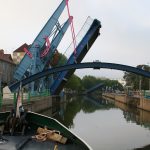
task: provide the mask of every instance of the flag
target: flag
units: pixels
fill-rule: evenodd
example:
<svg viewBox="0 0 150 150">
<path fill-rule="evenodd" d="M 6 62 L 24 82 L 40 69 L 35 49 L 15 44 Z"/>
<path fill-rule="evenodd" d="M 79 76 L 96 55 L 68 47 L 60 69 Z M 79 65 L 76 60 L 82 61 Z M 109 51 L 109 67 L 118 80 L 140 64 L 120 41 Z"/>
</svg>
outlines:
<svg viewBox="0 0 150 150">
<path fill-rule="evenodd" d="M 22 97 L 21 99 L 22 95 L 22 90 L 21 85 L 18 91 L 17 99 L 16 112 L 16 118 L 20 118 L 20 109 L 22 106 Z"/>
</svg>

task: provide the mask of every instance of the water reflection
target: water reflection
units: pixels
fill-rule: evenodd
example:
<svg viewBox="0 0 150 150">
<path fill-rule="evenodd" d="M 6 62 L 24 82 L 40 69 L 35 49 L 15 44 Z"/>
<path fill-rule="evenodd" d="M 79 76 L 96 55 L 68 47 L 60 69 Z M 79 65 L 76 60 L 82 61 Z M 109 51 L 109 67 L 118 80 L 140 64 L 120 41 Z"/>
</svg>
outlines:
<svg viewBox="0 0 150 150">
<path fill-rule="evenodd" d="M 115 101 L 115 106 L 116 106 L 122 110 L 123 112 L 124 117 L 128 123 L 129 122 L 136 123 L 136 124 L 144 127 L 145 128 L 150 129 L 150 112 L 135 108 L 131 107 L 128 106 L 122 103 L 116 102 Z"/>
<path fill-rule="evenodd" d="M 145 150 L 149 149 L 149 146 L 144 146 L 150 144 L 150 131 L 149 133 L 150 126 L 150 113 L 145 111 L 134 108 L 128 107 L 128 106 L 118 102 L 110 100 L 105 100 L 101 98 L 88 96 L 89 97 L 75 97 L 69 98 L 63 102 L 59 103 L 53 103 L 53 107 L 46 111 L 42 113 L 53 117 L 57 119 L 67 127 L 76 133 L 86 141 L 92 146 L 94 150 L 104 149 L 107 150 L 137 150 L 140 148 L 140 150 Z"/>
<path fill-rule="evenodd" d="M 89 96 L 84 96 L 82 99 L 82 108 L 83 112 L 87 113 L 91 113 L 96 111 L 97 110 L 101 109 L 108 110 L 112 108 L 115 108 L 114 102 L 112 101 L 106 100 L 101 98 L 101 99 L 96 98 L 92 96 L 88 95 Z"/>
<path fill-rule="evenodd" d="M 99 100 L 94 97 L 90 96 L 85 96 L 83 97 L 75 97 L 68 99 L 62 103 L 57 103 L 53 104 L 52 108 L 49 109 L 43 112 L 41 112 L 42 114 L 47 115 L 53 117 L 57 119 L 67 127 L 69 128 L 73 128 L 74 126 L 73 120 L 77 114 L 78 113 L 82 110 L 85 113 L 92 113 L 96 111 L 97 110 L 103 109 L 106 110 L 113 108 L 115 108 L 114 103 L 103 99 Z"/>
</svg>

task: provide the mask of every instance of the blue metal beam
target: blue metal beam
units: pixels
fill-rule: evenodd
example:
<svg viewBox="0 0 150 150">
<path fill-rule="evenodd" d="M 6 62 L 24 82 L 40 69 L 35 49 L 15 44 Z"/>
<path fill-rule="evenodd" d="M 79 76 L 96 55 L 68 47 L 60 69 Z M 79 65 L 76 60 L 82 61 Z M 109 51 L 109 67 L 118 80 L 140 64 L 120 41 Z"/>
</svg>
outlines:
<svg viewBox="0 0 150 150">
<path fill-rule="evenodd" d="M 99 30 L 101 27 L 100 21 L 99 21 L 96 19 L 94 19 L 92 23 L 84 36 L 76 48 L 76 55 L 75 57 L 74 52 L 72 53 L 67 62 L 66 65 L 70 64 L 79 63 L 83 60 L 84 56 L 86 55 L 90 48 L 93 44 L 97 38 L 100 33 L 99 34 Z M 54 81 L 50 88 L 50 90 L 52 95 L 58 95 L 61 91 L 66 83 L 66 82 L 71 76 L 74 72 L 76 70 L 73 70 L 69 71 L 61 72 Z M 83 29 L 84 31 L 84 28 Z"/>
<path fill-rule="evenodd" d="M 33 42 L 30 48 L 29 49 L 30 52 L 34 55 L 35 55 L 34 53 L 36 52 L 36 56 L 34 57 L 40 57 L 39 55 L 45 43 L 45 37 L 49 37 L 49 36 L 51 33 L 54 27 L 57 23 L 59 18 L 63 11 L 66 5 L 66 0 L 63 0 L 60 4 L 56 10 L 47 22 L 43 28 L 37 36 Z M 35 60 L 34 62 L 33 61 L 28 55 L 25 55 L 24 58 L 23 58 L 15 72 L 14 77 L 15 79 L 20 80 L 22 79 L 24 75 L 27 70 L 28 68 L 29 70 L 30 65 L 35 65 L 36 61 L 39 65 L 38 66 L 40 68 L 39 71 L 42 71 L 42 69 L 44 66 L 44 65 L 40 59 L 37 60 L 37 61 L 34 59 L 38 59 L 36 58 L 32 58 Z M 36 66 L 32 69 L 30 70 L 34 71 L 37 66 Z M 33 63 L 33 64 L 32 63 L 33 62 Z"/>
<path fill-rule="evenodd" d="M 105 83 L 101 83 L 97 84 L 91 88 L 86 90 L 84 93 L 86 94 L 91 93 L 97 90 L 98 89 L 102 88 L 104 84 Z"/>
<path fill-rule="evenodd" d="M 73 64 L 57 67 L 53 68 L 46 70 L 45 70 L 42 72 L 40 72 L 29 77 L 24 79 L 9 86 L 10 90 L 13 91 L 14 91 L 19 87 L 20 83 L 21 82 L 22 82 L 22 86 L 24 86 L 36 80 L 48 75 L 64 71 L 75 69 L 93 68 L 96 69 L 104 68 L 109 69 L 114 69 L 124 71 L 130 72 L 135 74 L 140 75 L 145 77 L 150 78 L 150 72 L 146 71 L 143 70 L 135 67 L 119 64 L 110 63 L 94 62 L 89 62 L 85 63 Z"/>
<path fill-rule="evenodd" d="M 68 19 L 64 24 L 62 28 L 61 28 L 59 32 L 55 37 L 51 43 L 50 51 L 51 52 L 47 54 L 44 58 L 44 62 L 43 63 L 44 65 L 41 71 L 43 70 L 47 63 L 47 62 L 51 60 L 52 56 L 52 55 L 60 43 L 64 35 L 68 28 L 70 23 L 70 19 Z"/>
</svg>

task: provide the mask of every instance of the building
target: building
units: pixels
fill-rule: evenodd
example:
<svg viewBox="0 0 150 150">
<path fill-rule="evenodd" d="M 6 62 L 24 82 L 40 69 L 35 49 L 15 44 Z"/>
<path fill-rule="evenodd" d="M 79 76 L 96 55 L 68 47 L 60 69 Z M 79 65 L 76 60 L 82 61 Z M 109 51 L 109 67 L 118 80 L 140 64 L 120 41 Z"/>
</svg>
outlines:
<svg viewBox="0 0 150 150">
<path fill-rule="evenodd" d="M 2 49 L 0 49 L 0 60 L 2 60 L 8 62 L 13 63 L 13 58 L 12 60 L 11 54 L 4 54 L 4 50 Z"/>
<path fill-rule="evenodd" d="M 24 57 L 25 53 L 24 48 L 28 49 L 30 45 L 29 45 L 25 43 L 23 45 L 16 49 L 13 53 L 13 60 L 15 64 L 19 64 L 23 57 Z"/>
<path fill-rule="evenodd" d="M 0 83 L 2 83 L 2 86 L 6 85 L 13 80 L 13 75 L 16 65 L 15 65 L 11 56 L 11 54 L 4 54 L 4 50 L 2 49 L 0 49 Z"/>
</svg>

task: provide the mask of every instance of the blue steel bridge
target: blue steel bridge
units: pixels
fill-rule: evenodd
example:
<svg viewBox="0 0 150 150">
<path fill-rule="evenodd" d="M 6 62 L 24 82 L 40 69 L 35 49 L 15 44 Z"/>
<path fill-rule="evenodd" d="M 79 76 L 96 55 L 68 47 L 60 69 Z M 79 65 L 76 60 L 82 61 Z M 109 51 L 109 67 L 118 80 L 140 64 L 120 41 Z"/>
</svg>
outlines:
<svg viewBox="0 0 150 150">
<path fill-rule="evenodd" d="M 37 80 L 45 76 L 56 73 L 60 72 L 60 74 L 65 74 L 63 73 L 68 72 L 77 69 L 82 69 L 89 68 L 98 69 L 103 68 L 110 69 L 114 69 L 118 70 L 125 71 L 137 74 L 145 77 L 150 78 L 150 72 L 134 67 L 125 65 L 111 63 L 93 62 L 88 62 L 86 63 L 82 63 L 66 65 L 49 69 L 43 71 L 33 75 L 29 77 L 15 83 L 9 86 L 10 90 L 13 91 L 15 91 L 19 86 L 21 81 L 22 85 L 23 86 L 24 86 L 32 82 L 33 81 Z M 51 90 L 52 94 L 55 95 L 59 94 L 62 89 L 61 86 L 57 86 L 60 84 L 56 84 L 57 89 L 54 93 L 52 89 Z M 67 80 L 66 78 L 62 78 L 61 83 L 64 83 L 64 86 Z"/>
<path fill-rule="evenodd" d="M 150 73 L 140 69 L 130 66 L 123 65 L 119 64 L 109 63 L 96 62 L 82 63 L 81 62 L 92 46 L 100 34 L 101 24 L 99 20 L 95 19 L 88 18 L 79 32 L 75 38 L 73 24 L 73 17 L 69 16 L 63 23 L 60 23 L 59 18 L 66 6 L 69 10 L 68 4 L 66 0 L 62 0 L 62 1 L 56 10 L 52 15 L 43 28 L 39 33 L 31 45 L 29 49 L 23 49 L 26 53 L 24 57 L 18 66 L 14 74 L 14 79 L 17 81 L 8 87 L 11 89 L 9 90 L 14 91 L 18 89 L 20 82 L 24 86 L 29 84 L 31 88 L 31 92 L 38 91 L 37 87 L 41 87 L 43 89 L 49 87 L 52 95 L 58 95 L 61 91 L 65 85 L 68 79 L 69 79 L 76 69 L 92 68 L 97 69 L 103 68 L 110 69 L 114 69 L 131 72 L 137 74 L 150 78 Z M 52 61 L 57 50 L 57 48 L 61 41 L 69 26 L 71 26 L 72 35 L 73 39 L 73 43 L 69 47 L 67 50 L 69 53 L 67 63 L 60 67 L 56 67 L 50 66 L 51 62 Z M 49 75 L 55 74 L 53 73 L 57 73 L 56 78 L 51 78 L 53 77 Z M 46 76 L 49 76 L 49 83 L 46 79 Z M 57 63 L 59 64 L 59 60 Z"/>
<path fill-rule="evenodd" d="M 68 59 L 65 65 L 70 65 L 76 63 L 80 63 L 83 59 L 97 38 L 100 34 L 100 32 L 101 24 L 99 20 L 88 17 L 84 24 L 79 32 L 75 38 L 74 32 L 73 23 L 73 18 L 74 17 L 70 16 L 62 23 L 60 23 L 59 19 L 62 13 L 67 5 L 67 9 L 69 9 L 68 4 L 66 0 L 62 0 L 62 1 L 56 10 L 52 15 L 43 28 L 39 33 L 29 48 L 30 49 L 23 49 L 26 53 L 24 57 L 21 61 L 16 70 L 14 74 L 14 79 L 19 82 L 20 81 L 24 79 L 29 78 L 34 75 L 39 73 L 40 72 L 45 72 L 45 70 L 49 69 L 49 65 L 52 70 L 54 67 L 50 65 L 52 61 L 57 50 L 57 48 L 61 41 L 69 26 L 71 26 L 72 35 L 73 39 L 73 42 L 66 51 L 68 55 Z M 31 88 L 31 92 L 38 91 L 40 86 L 40 92 L 43 89 L 47 88 L 47 87 L 51 89 L 51 91 L 52 95 L 59 94 L 61 90 L 64 86 L 64 79 L 68 80 L 71 76 L 74 73 L 75 69 L 74 70 L 70 70 L 60 73 L 57 74 L 57 78 L 54 78 L 50 75 L 47 82 L 45 75 L 37 81 L 33 80 L 33 82 L 29 84 L 29 88 Z M 9 89 L 15 90 L 16 89 L 12 88 Z M 57 63 L 59 64 L 59 60 Z"/>
</svg>

